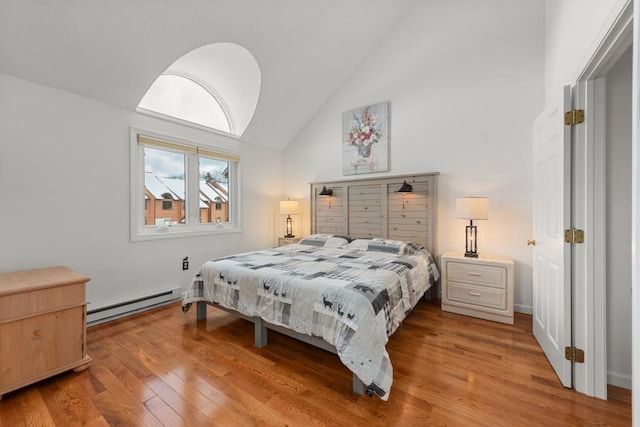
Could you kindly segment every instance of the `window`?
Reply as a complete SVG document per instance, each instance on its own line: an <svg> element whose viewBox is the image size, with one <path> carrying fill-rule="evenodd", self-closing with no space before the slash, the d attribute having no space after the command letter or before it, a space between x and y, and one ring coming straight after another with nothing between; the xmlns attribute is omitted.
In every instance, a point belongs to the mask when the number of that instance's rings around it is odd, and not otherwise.
<svg viewBox="0 0 640 427"><path fill-rule="evenodd" d="M138 106L140 111L151 111L164 116L176 118L192 123L219 130L228 133L233 133L233 117L229 111L224 108L224 99L214 96L215 92L209 91L198 81L181 76L163 74L155 81Z"/></svg>
<svg viewBox="0 0 640 427"><path fill-rule="evenodd" d="M261 73L257 61L250 52L243 47L234 43L220 42L198 47L180 57L156 78L138 105L137 111L189 126L201 127L228 135L241 136L251 121L256 109L261 87Z"/></svg>
<svg viewBox="0 0 640 427"><path fill-rule="evenodd" d="M176 141L171 138L132 129L132 154L131 158L132 174L132 240L144 240L200 234L240 231L239 224L237 175L239 156L231 153L216 150L205 145L192 142Z"/></svg>

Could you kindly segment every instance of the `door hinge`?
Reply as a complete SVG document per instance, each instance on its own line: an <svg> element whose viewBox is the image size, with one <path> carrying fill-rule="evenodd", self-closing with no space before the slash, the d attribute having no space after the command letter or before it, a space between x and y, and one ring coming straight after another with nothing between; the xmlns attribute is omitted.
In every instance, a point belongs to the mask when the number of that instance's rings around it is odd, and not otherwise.
<svg viewBox="0 0 640 427"><path fill-rule="evenodd" d="M566 243L575 244L579 244L584 243L584 230L572 228L570 229L565 230L564 235L564 239Z"/></svg>
<svg viewBox="0 0 640 427"><path fill-rule="evenodd" d="M574 347L565 347L565 359L573 362L580 363L584 363L584 352L582 349L578 349Z"/></svg>
<svg viewBox="0 0 640 427"><path fill-rule="evenodd" d="M584 122L584 110L580 109L574 110L576 109L565 112L565 113L564 119L565 117L565 125L571 126L579 124Z"/></svg>

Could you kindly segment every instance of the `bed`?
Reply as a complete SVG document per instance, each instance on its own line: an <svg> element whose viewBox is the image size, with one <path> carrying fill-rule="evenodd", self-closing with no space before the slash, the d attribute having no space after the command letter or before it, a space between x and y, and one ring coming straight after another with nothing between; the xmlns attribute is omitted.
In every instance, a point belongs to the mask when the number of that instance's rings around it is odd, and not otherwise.
<svg viewBox="0 0 640 427"><path fill-rule="evenodd" d="M355 393L379 396L383 401L388 399L393 379L393 370L385 346L389 338L428 290L434 287L440 276L428 245L389 238L388 229L398 230L397 224L387 222L386 237L348 236L323 232L316 219L326 200L319 203L312 201L314 232L296 244L233 255L206 262L200 267L183 300L183 309L186 313L193 303L197 304L197 319L206 319L206 305L212 305L238 315L255 323L255 343L259 348L267 344L267 329L275 330L337 354L342 362L353 374L353 389ZM424 233L432 245L433 233L426 224L433 224L432 190L423 205L420 195L411 198L419 208L412 211L427 211L426 219L419 215L417 241ZM329 209L348 209L348 200L335 199ZM395 192L386 191L387 199L382 204L393 211ZM375 181L374 186L396 186L396 181L405 177L395 177L392 184ZM321 188L312 183L312 196L317 200ZM420 188L420 177L411 176L414 186ZM402 210L409 204L403 194ZM427 179L433 185L434 175L428 175ZM365 182L353 181L360 189ZM412 217L408 208L402 215ZM343 193L349 193L349 183ZM337 189L338 183L330 183Z"/></svg>

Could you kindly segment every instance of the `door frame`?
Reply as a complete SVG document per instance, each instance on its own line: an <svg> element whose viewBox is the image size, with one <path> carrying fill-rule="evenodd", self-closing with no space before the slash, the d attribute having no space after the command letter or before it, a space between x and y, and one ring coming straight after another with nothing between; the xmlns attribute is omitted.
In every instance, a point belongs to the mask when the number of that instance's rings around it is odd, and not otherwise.
<svg viewBox="0 0 640 427"><path fill-rule="evenodd" d="M574 247L572 263L573 291L573 345L585 351L585 363L574 363L574 388L581 393L606 399L607 395L606 306L606 229L605 204L606 198L604 182L606 142L605 138L606 120L605 76L633 41L633 2L628 0L603 33L597 47L577 74L576 83L577 90L573 97L573 108L585 109L585 122L583 126L576 126L573 134L572 209L572 225L585 231L585 243Z"/></svg>
<svg viewBox="0 0 640 427"><path fill-rule="evenodd" d="M640 241L640 198L638 194L640 187L640 152L639 148L640 140L640 107L639 103L640 91L640 0L633 0L634 18L633 47L632 98L632 112L633 116L632 123L632 390L640 385L640 330L638 326L640 321L640 284L638 268L640 264L640 251L636 250ZM638 414L640 410L640 393L636 392L632 394L632 414ZM637 415L632 421L635 426L640 425Z"/></svg>

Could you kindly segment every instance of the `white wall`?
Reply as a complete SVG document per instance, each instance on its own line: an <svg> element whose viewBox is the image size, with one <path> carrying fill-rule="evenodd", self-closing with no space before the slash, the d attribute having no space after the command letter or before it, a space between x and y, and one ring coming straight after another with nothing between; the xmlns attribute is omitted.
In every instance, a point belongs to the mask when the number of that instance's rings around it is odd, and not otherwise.
<svg viewBox="0 0 640 427"><path fill-rule="evenodd" d="M575 83L579 74L588 63L603 35L610 27L615 18L630 0L546 0L545 63L545 82L547 99L552 100L559 99L561 86Z"/></svg>
<svg viewBox="0 0 640 427"><path fill-rule="evenodd" d="M607 127L606 141L607 147L606 172L607 272L607 358L608 382L614 385L631 388L631 294L631 205L632 183L631 177L632 139L631 133L632 71L632 58L631 49L628 50L606 76Z"/></svg>
<svg viewBox="0 0 640 427"><path fill-rule="evenodd" d="M454 218L455 197L471 195L490 197L489 221L479 222L479 252L510 256L516 260L515 310L531 312L531 249L525 245L532 231L531 124L544 105L544 5L542 1L467 1L417 2L397 27L360 66L285 150L285 188L289 195L305 200L304 231L309 231L309 182L341 178L341 116L344 111L382 101L390 101L390 170L386 175L429 172L439 172L438 252L464 250L464 221Z"/></svg>
<svg viewBox="0 0 640 427"><path fill-rule="evenodd" d="M188 285L200 264L210 258L272 245L274 238L274 207L282 195L281 152L200 131L124 110L71 94L0 74L0 183L2 195L0 205L0 272L59 265L65 265L91 277L87 291L89 301L96 307L125 300L159 290ZM132 243L129 239L130 145L129 126L134 126L198 141L209 142L223 149L239 152L241 156L241 178L244 233ZM183 273L181 261L187 255L192 267Z"/></svg>

